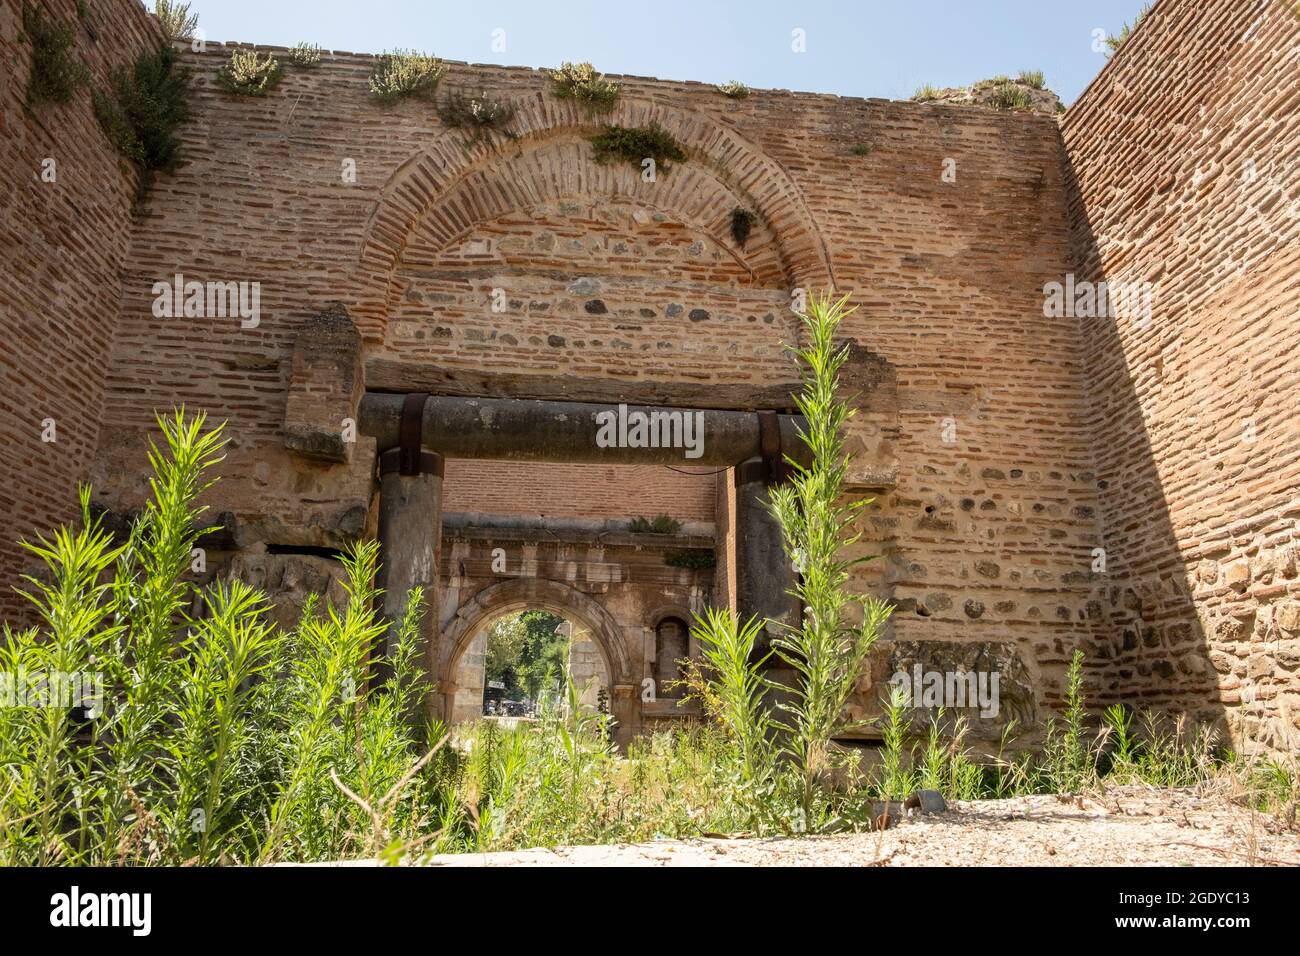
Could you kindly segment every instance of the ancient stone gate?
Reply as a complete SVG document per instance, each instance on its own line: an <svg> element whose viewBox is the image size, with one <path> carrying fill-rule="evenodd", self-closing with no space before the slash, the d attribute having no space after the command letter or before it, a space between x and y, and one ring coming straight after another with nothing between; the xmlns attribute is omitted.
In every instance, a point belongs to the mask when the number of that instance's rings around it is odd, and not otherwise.
<svg viewBox="0 0 1300 956"><path fill-rule="evenodd" d="M1163 0L1064 116L763 90L732 100L708 84L622 77L614 111L597 119L554 95L542 70L448 63L445 92L486 93L515 109L509 136L470 144L423 102L384 108L369 98L370 55L335 52L262 98L233 97L215 83L230 46L180 53L195 82L182 169L157 179L143 215L132 214L136 180L96 127L88 95L38 116L25 106L21 82L4 87L4 287L0 289L0 499L9 531L0 550L5 615L22 613L11 588L31 559L11 542L74 516L77 482L91 480L97 507L123 520L138 509L155 413L183 405L225 422L232 440L207 501L223 530L209 540L208 573L263 577L287 617L304 589L328 588L332 552L360 536L397 541L382 527L405 482L433 514L423 476L375 473L379 454L397 447L402 397L648 406L747 415L757 437L757 411L787 412L798 371L783 347L798 340L795 291L838 288L859 308L841 330L853 351L846 391L856 394L854 493L876 495L857 550L880 557L856 572L852 586L896 601L890 634L850 708L865 715L896 648L929 655L933 662L996 661L1018 677L1019 713L1045 715L1060 707L1066 664L1081 649L1091 703L1157 707L1226 728L1238 742L1292 751L1300 700L1300 514L1296 502L1296 275L1300 230L1295 101L1300 24L1289 2ZM467 547L476 593L514 579L554 580L603 605L623 633L630 684L645 673L648 606L589 578L609 557L564 558L539 541L538 574L482 575L476 533L506 534L501 519L614 524L663 511L713 540L717 560L707 601L740 607L748 572L782 564L733 558L757 553L743 526L747 507L730 474L743 454L705 467L667 461L492 458L433 433L419 445L445 457L442 515L475 514L473 532L445 522L440 566L394 568L404 580L443 584L438 616L451 629L465 600L449 555ZM106 0L88 5L97 41L79 43L96 87L163 37L137 2ZM1150 282L1151 321L1134 323L1046 310L1045 289L1072 280ZM589 138L605 124L636 128L654 123L679 141L688 157L648 182L633 164L596 163ZM257 323L213 315L157 318L154 288L180 281L259 284ZM31 47L17 42L18 4L5 0L0 48L19 76L30 68ZM377 396L396 405L381 428L367 428L362 407ZM34 175L48 156L61 157L57 185ZM74 0L48 0L53 14L76 24Z"/></svg>
<svg viewBox="0 0 1300 956"><path fill-rule="evenodd" d="M681 535L676 526L649 533L623 520L598 526L570 519L523 519L464 514L449 523L444 511L446 455L522 461L678 463L711 466L734 476L734 529L725 563L735 571L734 603L740 615L793 623L800 612L790 593L794 580L778 526L766 507L767 487L778 479L785 460L806 461L808 451L796 438L801 419L771 411L756 413L710 409L674 409L588 403L434 397L417 392L403 396L368 394L360 404L360 427L378 446L380 577L387 617L398 620L411 589L420 588L429 607L422 630L426 664L434 686L430 710L449 721L477 715L482 693L464 659L480 660L488 623L507 612L532 608L550 610L580 625L603 659L611 709L623 742L646 722L688 714L678 703L677 661L698 654L687 634L692 616L711 603L717 545L713 535Z"/></svg>

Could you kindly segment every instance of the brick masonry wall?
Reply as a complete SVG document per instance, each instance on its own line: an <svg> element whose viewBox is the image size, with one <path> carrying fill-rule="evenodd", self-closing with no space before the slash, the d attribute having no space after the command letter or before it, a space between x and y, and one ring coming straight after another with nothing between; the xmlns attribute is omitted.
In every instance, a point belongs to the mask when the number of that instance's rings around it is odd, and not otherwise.
<svg viewBox="0 0 1300 956"><path fill-rule="evenodd" d="M359 441L348 463L311 462L286 450L283 437L294 341L304 322L335 302L348 307L361 333L367 388L753 408L785 404L798 372L781 347L800 334L789 305L794 288L848 290L858 310L843 329L861 348L853 372L888 366L891 386L863 398L862 448L896 463L864 522L863 550L881 554L855 582L899 601L890 638L916 646L948 641L983 655L1001 648L1018 659L1031 685L1026 723L1059 701L1064 666L1075 647L1093 647L1102 628L1088 567L1099 538L1083 361L1074 320L1043 317L1041 286L1066 271L1070 253L1061 144L1053 117L768 90L731 101L707 85L626 77L612 123L660 123L687 146L692 158L646 183L631 166L594 164L584 138L595 126L570 103L554 99L541 71L450 64L445 88L485 90L516 105L513 140L469 147L422 102L379 108L366 95L373 57L340 53L310 72L291 70L271 97L249 100L219 91L212 80L231 51L216 44L184 58L195 74L194 118L185 130L186 167L158 182L130 237L95 465L96 500L118 511L140 505L139 476L155 410L183 403L228 422L232 441L210 504L233 515L236 545L336 546L373 528L371 446ZM520 513L716 515L709 481L675 476L641 485L636 469L524 468L508 493L482 479L500 466L452 462L449 499L496 511L513 499ZM260 282L260 322L252 329L229 317L154 319L152 286L179 273L191 280ZM729 232L734 209L752 210L757 225L742 249ZM857 712L873 710L880 669L861 685ZM726 599L734 570L724 562L717 591ZM491 311L492 290L505 291L505 311ZM528 483L547 475L539 496Z"/></svg>
<svg viewBox="0 0 1300 956"><path fill-rule="evenodd" d="M522 465L513 461L451 460L446 463L444 510L451 512L477 512L496 515L562 516L588 518L628 519L666 514L680 521L713 522L715 485L712 476L715 468L695 468L695 474L682 474L661 466L611 465L583 465L545 462ZM682 466L681 472L693 470Z"/></svg>
<svg viewBox="0 0 1300 956"><path fill-rule="evenodd" d="M844 332L896 370L896 391L865 399L868 445L897 460L896 473L865 520L863 549L883 554L857 581L898 600L893 638L1011 649L1030 674L1034 706L1058 702L1064 664L1098 630L1088 558L1099 542L1082 362L1075 321L1042 316L1041 287L1065 271L1069 253L1061 145L1053 117L772 91L730 101L706 85L626 77L613 123L659 122L690 149L691 159L645 184L631 166L595 165L583 137L595 127L570 104L551 97L541 71L450 64L445 88L487 90L517 106L513 140L467 148L426 103L379 108L366 97L372 57L338 54L310 72L289 71L279 90L262 100L218 92L212 80L229 49L186 55L198 78L185 168L160 183L132 239L96 474L103 500L124 509L140 500L135 475L154 409L184 402L228 421L235 437L213 505L238 515L240 543L339 544L370 506L369 464L361 445L349 465L309 463L285 452L281 439L293 339L304 321L333 301L348 306L364 338L366 385L371 388L735 407L769 406L793 389L798 373L781 346L799 336L789 305L793 288L839 287L859 306ZM476 479L495 466L452 464L470 488L448 488L449 499L536 513L564 503L529 490L533 474L572 480L567 512L706 514L705 483L679 477L642 488L603 480L604 469L519 469L520 482L507 493ZM179 272L188 279L261 282L261 324L249 330L228 317L158 321L150 313L153 283ZM729 233L735 208L753 210L758 224L742 250ZM876 674L860 688L859 712L873 709ZM490 308L494 288L505 291L505 311ZM356 183L340 175L352 162Z"/></svg>
<svg viewBox="0 0 1300 956"><path fill-rule="evenodd" d="M0 285L0 514L4 517L0 546L0 614L21 606L10 588L32 561L14 545L75 516L77 483L85 478L96 449L105 400L104 382L121 295L120 271L130 243L135 176L123 166L93 117L89 87L80 88L69 103L26 105L32 46L19 40L23 24L21 0L0 0L0 255L5 280ZM44 2L48 19L72 27L76 39L72 55L89 69L93 87L106 88L109 72L163 39L154 21L135 0L88 0L82 17L74 0ZM46 168L54 172L53 182L41 178Z"/></svg>
<svg viewBox="0 0 1300 956"><path fill-rule="evenodd" d="M1229 192L1232 174L1190 184L1188 162L1233 163L1251 141L1260 158L1254 223L1291 228L1263 182L1295 176L1280 158L1294 141L1295 89L1292 27L1269 14L1248 43L1237 41L1251 19L1227 5L1164 1L1059 128L1053 116L770 91L731 101L707 85L627 77L611 123L662 125L686 145L691 159L645 183L632 166L594 164L586 138L596 123L549 93L541 71L450 63L444 89L483 90L516 106L511 139L468 147L425 102L376 107L366 93L373 57L338 53L311 71L290 70L273 95L254 100L220 92L212 82L230 47L184 55L195 76L194 118L185 131L186 168L158 182L144 215L130 229L118 303L105 395L84 406L103 411L92 474L100 503L120 511L139 506L141 465L154 411L182 403L229 422L232 443L210 504L233 515L236 545L335 546L373 529L372 445L362 438L346 462L311 461L285 449L286 399L298 331L333 302L347 307L360 331L366 388L746 408L782 405L798 374L781 346L798 338L791 291L836 286L858 307L843 329L858 346L851 374L887 367L890 387L865 391L856 444L881 463L859 550L880 555L854 581L898 602L889 638L853 706L865 715L901 649L949 648L935 660L1008 661L1017 718L1032 732L1061 698L1064 665L1082 647L1095 699L1193 700L1196 717L1222 717L1217 647L1181 631L1189 605L1219 614L1261 607L1246 632L1286 615L1287 564L1277 559L1294 528L1294 435L1283 418L1286 303L1294 300L1294 259L1279 255L1219 202L1203 218L1188 212L1194 190ZM724 543L731 533L730 495L711 481L633 467L449 463L447 509L592 517L666 513L714 522ZM1156 276L1186 300L1154 321L1159 339L1043 312L1043 286L1070 273ZM260 282L260 322L250 329L231 317L154 319L152 286L179 273L192 280ZM1227 442L1226 423L1248 407L1260 426L1252 454L1204 472L1205 447L1174 418L1225 401L1200 427ZM1201 135L1200 106L1248 126L1229 141ZM1174 591L1185 567L1213 561L1192 600ZM729 233L734 209L753 211L757 225L742 248ZM1275 329L1277 346L1233 349L1247 334ZM723 557L715 594L729 601L735 572ZM1227 226L1232 264L1210 268ZM1259 670L1261 650L1219 662ZM13 307L29 323L44 306L35 298ZM1094 549L1106 545L1108 571L1094 571ZM1214 69L1222 84L1200 83L1196 69ZM41 493L59 497L51 469Z"/></svg>
<svg viewBox="0 0 1300 956"><path fill-rule="evenodd" d="M1295 348L1300 327L1300 15L1290 3L1217 0L1160 0L1130 41L1068 112L1062 125L1073 192L1070 207L1074 268L1080 279L1152 283L1151 318L1080 319L1089 401L1108 567L1102 599L1110 639L1101 699L1164 707L1205 721L1225 716L1237 742L1294 752L1300 742L1300 579L1296 574L1300 514L1300 430L1295 385L1300 375Z"/></svg>

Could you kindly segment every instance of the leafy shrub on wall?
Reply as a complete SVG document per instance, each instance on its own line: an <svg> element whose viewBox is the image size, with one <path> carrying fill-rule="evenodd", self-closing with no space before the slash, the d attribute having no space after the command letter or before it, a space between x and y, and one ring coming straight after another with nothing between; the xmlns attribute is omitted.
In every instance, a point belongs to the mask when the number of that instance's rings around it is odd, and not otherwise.
<svg viewBox="0 0 1300 956"><path fill-rule="evenodd" d="M381 56L376 62L370 80L370 88L373 99L381 103L393 103L405 98L432 99L445 70L445 65L438 58L411 50L396 50Z"/></svg>
<svg viewBox="0 0 1300 956"><path fill-rule="evenodd" d="M71 27L57 23L47 18L42 8L32 3L24 3L21 38L32 45L32 60L27 89L27 104L45 102L68 103L76 90L88 81L87 68L70 54L74 44L74 33Z"/></svg>
<svg viewBox="0 0 1300 956"><path fill-rule="evenodd" d="M279 62L270 54L263 60L255 50L235 50L227 64L218 73L217 84L228 92L246 96L263 97L276 87L282 78L283 72Z"/></svg>
<svg viewBox="0 0 1300 956"><path fill-rule="evenodd" d="M606 80L604 74L598 74L590 62L574 64L565 61L559 69L551 71L552 91L557 98L575 100L589 114L610 112L616 104L620 93L620 87L617 82Z"/></svg>
<svg viewBox="0 0 1300 956"><path fill-rule="evenodd" d="M156 171L173 172L180 164L180 142L175 132L189 116L189 76L177 63L178 54L171 46L165 46L154 52L142 52L130 69L119 69L112 74L110 92L94 91L93 100L96 117L113 146L126 158L140 167L142 173L137 200L146 193Z"/></svg>

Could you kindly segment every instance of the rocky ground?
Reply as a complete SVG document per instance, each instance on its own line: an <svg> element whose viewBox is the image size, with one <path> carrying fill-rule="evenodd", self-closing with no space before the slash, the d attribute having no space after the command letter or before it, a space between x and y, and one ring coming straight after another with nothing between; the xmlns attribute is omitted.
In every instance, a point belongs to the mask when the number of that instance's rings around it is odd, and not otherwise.
<svg viewBox="0 0 1300 956"><path fill-rule="evenodd" d="M799 838L666 840L634 845L562 847L558 849L432 857L429 866L1147 866L1300 865L1300 827L1242 807L1225 795L1128 787L1093 796L1035 796L993 801L957 802L941 813L911 816L890 829L872 833Z"/></svg>

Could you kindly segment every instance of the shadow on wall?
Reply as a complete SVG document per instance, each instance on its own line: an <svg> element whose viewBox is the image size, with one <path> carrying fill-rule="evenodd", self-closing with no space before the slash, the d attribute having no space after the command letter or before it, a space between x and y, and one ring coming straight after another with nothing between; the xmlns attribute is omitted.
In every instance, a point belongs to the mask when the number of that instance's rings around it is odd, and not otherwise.
<svg viewBox="0 0 1300 956"><path fill-rule="evenodd" d="M1300 23L1290 3L1243 4L1232 0L1161 0L1062 121L1074 269L1079 282L1107 280L1109 296L1094 288L1094 304L1119 297L1124 307L1080 317L1107 566L1105 602L1110 644L1096 667L1099 704L1118 701L1170 711L1229 732L1236 749L1295 753L1300 709L1300 589L1297 524L1300 513L1300 427L1294 404L1300 263L1300 187L1292 162L1300 142L1294 107L1300 77L1293 68Z"/></svg>
<svg viewBox="0 0 1300 956"><path fill-rule="evenodd" d="M1066 184L1072 204L1072 277L1064 277L1062 297L1084 307L1076 310L1084 352L1103 549L1094 565L1100 626L1095 649L1084 661L1090 707L1099 710L1118 703L1137 711L1150 709L1214 728L1228 740L1228 727L1209 641L1189 587L1193 579L1172 519L1135 374L1142 355L1159 354L1160 318L1158 296L1120 315L1095 315L1100 283L1106 281L1092 224L1080 199L1080 186L1067 153ZM1095 308L1085 308L1090 294Z"/></svg>

